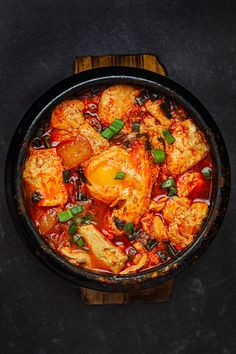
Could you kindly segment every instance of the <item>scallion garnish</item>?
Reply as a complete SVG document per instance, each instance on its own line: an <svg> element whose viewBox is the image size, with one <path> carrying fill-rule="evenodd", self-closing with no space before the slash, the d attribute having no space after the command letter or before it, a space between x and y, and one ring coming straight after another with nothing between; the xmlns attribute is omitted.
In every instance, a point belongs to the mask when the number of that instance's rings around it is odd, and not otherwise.
<svg viewBox="0 0 236 354"><path fill-rule="evenodd" d="M134 223L133 222L129 222L124 225L124 229L126 233L131 233L134 229Z"/></svg>
<svg viewBox="0 0 236 354"><path fill-rule="evenodd" d="M73 215L75 215L79 213L83 212L83 207L80 205L78 205L76 206L71 209L70 209Z"/></svg>
<svg viewBox="0 0 236 354"><path fill-rule="evenodd" d="M77 234L73 236L73 241L80 247L81 247L85 246L85 242L83 237L81 235Z"/></svg>
<svg viewBox="0 0 236 354"><path fill-rule="evenodd" d="M168 196L170 197L177 194L177 189L174 187L170 187L169 189Z"/></svg>
<svg viewBox="0 0 236 354"><path fill-rule="evenodd" d="M69 177L70 173L69 170L64 170L63 173L63 182L66 184L70 183L69 182Z"/></svg>
<svg viewBox="0 0 236 354"><path fill-rule="evenodd" d="M166 246L168 252L171 257L175 257L176 256L178 252L175 248L170 241L165 241L163 242L167 245Z"/></svg>
<svg viewBox="0 0 236 354"><path fill-rule="evenodd" d="M50 138L50 136L48 135L46 135L45 138L44 137L46 147L49 148L51 147Z"/></svg>
<svg viewBox="0 0 236 354"><path fill-rule="evenodd" d="M132 131L135 132L139 132L141 123L139 122L133 122L132 125Z"/></svg>
<svg viewBox="0 0 236 354"><path fill-rule="evenodd" d="M119 133L120 131L124 126L125 122L117 118L115 118L112 124L101 133L101 134L105 139L109 140L115 135Z"/></svg>
<svg viewBox="0 0 236 354"><path fill-rule="evenodd" d="M153 158L155 163L164 163L165 159L165 154L163 150L161 149L154 149L152 150Z"/></svg>
<svg viewBox="0 0 236 354"><path fill-rule="evenodd" d="M75 234L76 230L77 232L77 226L78 228L77 223L74 222L70 225L69 230L69 234L71 235Z"/></svg>
<svg viewBox="0 0 236 354"><path fill-rule="evenodd" d="M90 224L93 218L93 215L92 214L89 214L85 215L82 219L82 223L85 224Z"/></svg>
<svg viewBox="0 0 236 354"><path fill-rule="evenodd" d="M175 186L175 182L173 178L171 177L169 178L165 181L162 182L161 187L162 188L166 188L173 187Z"/></svg>
<svg viewBox="0 0 236 354"><path fill-rule="evenodd" d="M118 171L115 177L116 180L123 180L125 176L125 172L120 171L119 173Z"/></svg>
<svg viewBox="0 0 236 354"><path fill-rule="evenodd" d="M211 179L212 177L212 172L210 167L205 167L202 169L202 173L206 180L207 179Z"/></svg>
<svg viewBox="0 0 236 354"><path fill-rule="evenodd" d="M58 218L60 222L65 222L73 218L73 214L71 210L69 209L62 212L59 212L58 214Z"/></svg>
<svg viewBox="0 0 236 354"><path fill-rule="evenodd" d="M170 144L174 143L175 139L170 133L167 129L163 131L163 135L164 135L168 143L169 144Z"/></svg>

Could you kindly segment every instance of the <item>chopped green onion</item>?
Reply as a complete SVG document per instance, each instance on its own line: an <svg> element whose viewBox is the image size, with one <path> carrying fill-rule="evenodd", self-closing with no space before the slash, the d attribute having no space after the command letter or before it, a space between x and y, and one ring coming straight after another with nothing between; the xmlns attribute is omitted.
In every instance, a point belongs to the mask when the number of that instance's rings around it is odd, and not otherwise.
<svg viewBox="0 0 236 354"><path fill-rule="evenodd" d="M71 219L72 217L73 219L73 214L71 210L69 208L68 210L58 213L58 218L60 222L65 222Z"/></svg>
<svg viewBox="0 0 236 354"><path fill-rule="evenodd" d="M75 215L82 212L83 211L83 207L79 205L76 206L71 209L70 209L73 215Z"/></svg>
<svg viewBox="0 0 236 354"><path fill-rule="evenodd" d="M165 159L165 154L163 150L161 149L154 149L152 150L153 158L155 163L164 163Z"/></svg>
<svg viewBox="0 0 236 354"><path fill-rule="evenodd" d="M110 128L106 128L101 134L105 139L110 140L115 134Z"/></svg>
<svg viewBox="0 0 236 354"><path fill-rule="evenodd" d="M48 135L46 135L45 138L45 144L47 148L50 148L51 146L50 140L50 136Z"/></svg>
<svg viewBox="0 0 236 354"><path fill-rule="evenodd" d="M177 189L174 187L170 187L169 189L168 196L170 197L177 194Z"/></svg>
<svg viewBox="0 0 236 354"><path fill-rule="evenodd" d="M139 132L141 123L139 122L133 122L132 125L132 131L135 132Z"/></svg>
<svg viewBox="0 0 236 354"><path fill-rule="evenodd" d="M173 118L172 117L171 113L170 112L166 103L164 102L160 104L160 107L165 116L169 119Z"/></svg>
<svg viewBox="0 0 236 354"><path fill-rule="evenodd" d="M123 180L125 176L125 172L120 171L119 173L118 171L115 177L116 180Z"/></svg>
<svg viewBox="0 0 236 354"><path fill-rule="evenodd" d="M212 172L210 168L208 167L204 167L202 170L202 172L203 176L207 179L211 179L212 175Z"/></svg>
<svg viewBox="0 0 236 354"><path fill-rule="evenodd" d="M146 246L145 244L145 248L149 251L150 251L157 246L159 242L158 241L151 238L150 237L147 241Z"/></svg>
<svg viewBox="0 0 236 354"><path fill-rule="evenodd" d="M64 170L63 173L63 182L66 184L70 183L69 182L69 178L70 172L68 170Z"/></svg>
<svg viewBox="0 0 236 354"><path fill-rule="evenodd" d="M77 223L74 223L74 222L70 225L69 230L69 234L71 235L75 234L75 233L77 230Z"/></svg>
<svg viewBox="0 0 236 354"><path fill-rule="evenodd" d="M83 222L83 218L79 217L75 217L76 222L78 223L82 223Z"/></svg>
<svg viewBox="0 0 236 354"><path fill-rule="evenodd" d="M161 187L162 188L166 188L173 187L175 186L175 182L173 178L171 177L169 178L165 181L162 182Z"/></svg>
<svg viewBox="0 0 236 354"><path fill-rule="evenodd" d="M163 133L168 143L171 144L175 141L175 139L170 133L167 129L163 131Z"/></svg>
<svg viewBox="0 0 236 354"><path fill-rule="evenodd" d="M92 214L88 214L82 218L82 222L83 224L87 224L91 223L92 219L93 219L93 215Z"/></svg>
<svg viewBox="0 0 236 354"><path fill-rule="evenodd" d="M131 233L134 229L134 223L133 222L129 222L124 225L124 229L126 233Z"/></svg>
<svg viewBox="0 0 236 354"><path fill-rule="evenodd" d="M34 191L31 197L32 203L34 204L38 204L43 198L40 192L38 191Z"/></svg>
<svg viewBox="0 0 236 354"><path fill-rule="evenodd" d="M109 140L120 131L123 127L125 123L125 122L117 118L115 118L112 124L101 133L101 134L105 139Z"/></svg>
<svg viewBox="0 0 236 354"><path fill-rule="evenodd" d="M77 234L73 236L74 243L75 241L79 247L83 247L85 244L85 243L84 239L81 235Z"/></svg>

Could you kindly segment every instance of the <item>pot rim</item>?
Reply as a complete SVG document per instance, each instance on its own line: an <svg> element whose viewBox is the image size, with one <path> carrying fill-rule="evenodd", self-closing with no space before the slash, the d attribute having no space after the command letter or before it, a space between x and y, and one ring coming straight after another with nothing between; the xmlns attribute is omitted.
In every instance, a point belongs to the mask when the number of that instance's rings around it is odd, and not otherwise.
<svg viewBox="0 0 236 354"><path fill-rule="evenodd" d="M22 239L36 256L51 269L68 280L85 287L101 290L112 291L127 291L150 287L160 284L177 275L195 261L213 240L223 220L228 205L230 190L230 165L227 150L219 129L211 116L204 106L187 90L172 80L168 78L144 69L125 67L105 67L103 68L93 69L71 76L55 85L38 98L23 117L17 127L10 144L7 156L5 174L5 184L8 207L13 221ZM215 167L213 182L212 200L207 218L194 241L174 258L170 260L163 265L154 267L136 274L124 275L119 275L93 272L73 265L53 251L49 245L40 236L27 214L24 204L21 183L22 167L30 138L44 116L48 114L54 105L76 93L92 86L99 86L113 83L127 83L161 91L165 95L170 96L194 116L194 119L204 132L210 145Z"/></svg>

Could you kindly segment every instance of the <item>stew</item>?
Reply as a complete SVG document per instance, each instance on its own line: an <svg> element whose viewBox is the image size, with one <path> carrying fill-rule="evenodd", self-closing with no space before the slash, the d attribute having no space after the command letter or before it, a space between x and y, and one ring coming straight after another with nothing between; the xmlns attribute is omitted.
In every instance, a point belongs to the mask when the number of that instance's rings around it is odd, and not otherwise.
<svg viewBox="0 0 236 354"><path fill-rule="evenodd" d="M188 113L172 99L162 94L127 85L112 85L88 90L58 104L51 113L49 121L41 126L32 139L23 170L23 187L25 199L30 216L42 238L59 254L73 264L94 271L115 273L124 275L141 271L165 263L193 242L207 216L211 199L213 163L206 137Z"/></svg>

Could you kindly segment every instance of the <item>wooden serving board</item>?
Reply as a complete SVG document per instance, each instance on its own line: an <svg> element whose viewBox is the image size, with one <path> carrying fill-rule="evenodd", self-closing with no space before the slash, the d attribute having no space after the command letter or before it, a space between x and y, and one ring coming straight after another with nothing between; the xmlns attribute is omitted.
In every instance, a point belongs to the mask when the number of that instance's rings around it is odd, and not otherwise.
<svg viewBox="0 0 236 354"><path fill-rule="evenodd" d="M87 304L93 305L116 304L135 303L146 302L159 303L168 301L172 295L173 285L173 280L169 280L168 282L150 289L141 290L129 293L113 293L93 290L81 287L80 290L80 294L83 301ZM156 55L148 54L137 54L135 55L117 55L95 56L91 56L77 57L75 60L74 72L77 73L94 68L112 66L126 66L143 68L163 75L167 75L166 69L164 67L159 61Z"/></svg>

